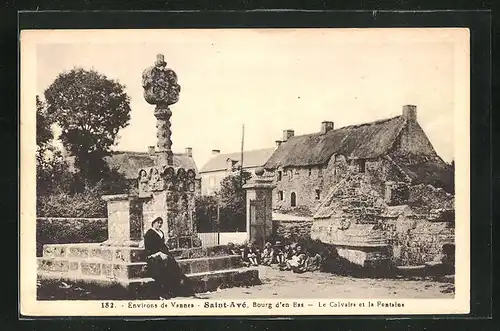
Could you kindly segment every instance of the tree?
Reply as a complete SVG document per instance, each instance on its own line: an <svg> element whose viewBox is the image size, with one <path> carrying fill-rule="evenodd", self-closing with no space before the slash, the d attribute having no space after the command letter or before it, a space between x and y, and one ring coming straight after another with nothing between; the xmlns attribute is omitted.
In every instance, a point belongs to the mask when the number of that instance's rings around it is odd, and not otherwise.
<svg viewBox="0 0 500 331"><path fill-rule="evenodd" d="M217 209L218 202L216 196L201 196L197 196L195 202L195 207L196 223L198 232L210 232L214 230L219 226L216 223Z"/></svg>
<svg viewBox="0 0 500 331"><path fill-rule="evenodd" d="M53 119L49 115L45 103L40 99L38 95L36 97L36 138L37 148L42 149L46 146L54 137L51 126L54 122Z"/></svg>
<svg viewBox="0 0 500 331"><path fill-rule="evenodd" d="M252 176L248 171L242 171L241 175L239 170L230 174L221 181L220 189L217 195L220 205L220 229L233 230L237 229L244 231L246 226L246 198L245 191L242 187Z"/></svg>
<svg viewBox="0 0 500 331"><path fill-rule="evenodd" d="M37 183L36 187L38 195L48 194L58 189L62 190L67 189L70 184L70 175L68 171L68 167L61 152L51 143L54 137L53 132L51 127L54 122L52 117L47 112L46 104L40 100L39 96L36 96L36 141L37 145L36 156L36 171ZM64 184L68 185L63 188Z"/></svg>
<svg viewBox="0 0 500 331"><path fill-rule="evenodd" d="M85 70L81 68L76 68L68 72L61 73L44 93L47 105L47 114L57 121L62 130L60 138L64 146L75 158L75 165L81 171L84 178L93 181L99 181L101 171L108 170L103 157L109 154L110 147L114 144L119 130L127 126L130 119L130 99L124 90L124 86L93 70Z"/></svg>

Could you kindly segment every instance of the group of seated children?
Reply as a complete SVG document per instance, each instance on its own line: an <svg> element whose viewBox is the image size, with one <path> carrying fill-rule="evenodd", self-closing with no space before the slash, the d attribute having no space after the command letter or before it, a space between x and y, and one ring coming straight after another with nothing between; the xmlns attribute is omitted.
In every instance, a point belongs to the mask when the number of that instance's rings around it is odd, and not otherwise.
<svg viewBox="0 0 500 331"><path fill-rule="evenodd" d="M269 266L276 263L281 270L290 270L296 273L311 272L321 269L322 259L320 254L311 250L306 250L300 245L295 243L290 245L283 245L280 241L276 241L274 246L269 242L266 243L262 251L261 251L254 245L250 244L241 250L242 261L248 266L257 266L258 264Z"/></svg>

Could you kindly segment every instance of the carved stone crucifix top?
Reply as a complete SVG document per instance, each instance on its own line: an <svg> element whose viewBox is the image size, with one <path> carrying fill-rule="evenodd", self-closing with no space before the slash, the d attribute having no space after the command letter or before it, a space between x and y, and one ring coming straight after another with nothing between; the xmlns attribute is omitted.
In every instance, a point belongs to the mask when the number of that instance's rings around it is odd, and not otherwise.
<svg viewBox="0 0 500 331"><path fill-rule="evenodd" d="M158 54L154 65L144 70L142 77L142 83L144 91L144 98L150 104L156 105L154 115L157 120L157 165L173 165L173 154L171 148L172 142L171 138L170 119L172 113L169 106L178 102L181 88L177 81L177 76L174 71L166 67L167 63L165 62L163 54Z"/></svg>

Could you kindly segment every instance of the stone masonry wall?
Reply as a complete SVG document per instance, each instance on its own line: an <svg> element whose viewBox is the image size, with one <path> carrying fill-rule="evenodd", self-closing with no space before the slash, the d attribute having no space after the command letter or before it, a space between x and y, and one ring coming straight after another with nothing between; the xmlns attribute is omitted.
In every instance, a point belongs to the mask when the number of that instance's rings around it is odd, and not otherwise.
<svg viewBox="0 0 500 331"><path fill-rule="evenodd" d="M312 221L302 220L293 220L281 221L273 220L273 237L286 243L299 242L299 241L308 240L311 238L310 236Z"/></svg>
<svg viewBox="0 0 500 331"><path fill-rule="evenodd" d="M273 209L278 210L287 210L291 208L291 197L292 191L296 196L296 206L299 207L304 206L312 210L319 204L324 193L324 187L328 187L325 183L323 176L325 167L321 166L312 166L314 167L294 168L280 168L276 171L281 171L283 175L280 181L277 180L277 176L275 176L275 181L276 187L273 191ZM320 190L320 195L319 199L316 198L316 190ZM283 200L280 199L280 190L283 194Z"/></svg>
<svg viewBox="0 0 500 331"><path fill-rule="evenodd" d="M273 210L282 211L293 209L291 206L291 194L293 191L296 195L296 203L297 207L305 207L311 210L312 215L322 200L329 192L332 187L348 174L356 174L360 172L360 163L357 161L348 161L343 155L334 155L326 165L322 166L305 167L284 169L280 168L276 170L283 173L281 181L277 181L277 175L275 170L275 181L276 187L273 191ZM383 196L385 188L385 181L392 181L400 182L406 179L390 161L383 158L368 160L364 161L365 169L364 174L365 180L369 181L376 191ZM283 200L280 200L280 191L283 192ZM319 198L318 200L316 190L319 190Z"/></svg>
<svg viewBox="0 0 500 331"><path fill-rule="evenodd" d="M387 229L386 233L392 246L392 262L396 265L421 265L425 263L438 260L443 252L443 247L446 243L454 245L454 227L452 222L433 222L423 219L402 218L400 219L388 221L381 225Z"/></svg>

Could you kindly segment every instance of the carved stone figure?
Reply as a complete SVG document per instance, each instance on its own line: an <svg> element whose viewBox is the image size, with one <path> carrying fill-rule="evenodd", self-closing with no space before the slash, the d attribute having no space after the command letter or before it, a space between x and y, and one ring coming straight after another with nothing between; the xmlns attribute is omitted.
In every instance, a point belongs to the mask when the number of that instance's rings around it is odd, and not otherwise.
<svg viewBox="0 0 500 331"><path fill-rule="evenodd" d="M177 190L181 192L185 190L186 184L186 172L183 168L179 168L177 172Z"/></svg>
<svg viewBox="0 0 500 331"><path fill-rule="evenodd" d="M149 179L146 170L142 169L141 169L139 173L139 190L144 192L147 191L148 191L148 183Z"/></svg>
<svg viewBox="0 0 500 331"><path fill-rule="evenodd" d="M162 54L158 54L157 59L152 67L147 68L142 75L142 83L144 91L144 98L150 104L156 105L154 114L157 120L157 139L158 155L157 164L164 164L173 165L173 154L171 148L172 143L171 138L171 128L170 118L172 114L169 106L178 102L181 88L177 81L177 76L174 71L166 67L166 63Z"/></svg>
<svg viewBox="0 0 500 331"><path fill-rule="evenodd" d="M194 171L192 170L188 170L187 175L188 179L187 181L188 185L188 189L190 192L194 192L195 190L195 176L196 176Z"/></svg>
<svg viewBox="0 0 500 331"><path fill-rule="evenodd" d="M175 171L172 167L168 167L164 170L163 175L163 177L165 182L165 186L166 190L170 191L174 189L175 185L176 178L175 177Z"/></svg>

